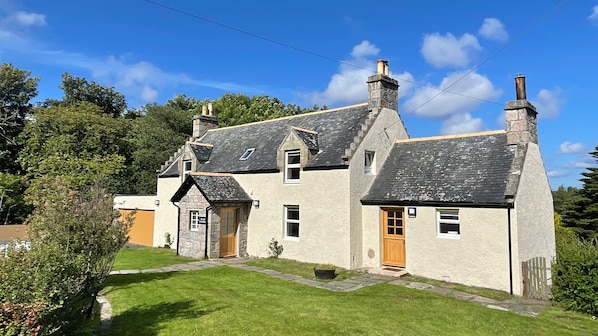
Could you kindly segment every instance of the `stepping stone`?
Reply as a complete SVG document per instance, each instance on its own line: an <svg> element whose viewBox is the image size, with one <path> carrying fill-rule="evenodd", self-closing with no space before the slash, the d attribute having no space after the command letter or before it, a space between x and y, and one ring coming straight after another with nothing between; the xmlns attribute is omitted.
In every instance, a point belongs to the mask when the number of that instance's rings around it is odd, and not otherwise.
<svg viewBox="0 0 598 336"><path fill-rule="evenodd" d="M408 281L398 279L396 280L390 281L389 284L403 286L407 287L409 283Z"/></svg>
<svg viewBox="0 0 598 336"><path fill-rule="evenodd" d="M500 304L500 302L492 299L479 296L475 296L471 301L472 302L484 305L491 304L496 305Z"/></svg>
<svg viewBox="0 0 598 336"><path fill-rule="evenodd" d="M121 270L119 274L136 274L140 273L140 270Z"/></svg>
<svg viewBox="0 0 598 336"><path fill-rule="evenodd" d="M314 287L320 287L324 284L322 283L314 280L301 278L300 279L292 280L294 281L301 284L308 285Z"/></svg>
<svg viewBox="0 0 598 336"><path fill-rule="evenodd" d="M416 282L412 282L408 284L407 287L410 288L421 290L428 290L432 288L434 288L434 286L428 284Z"/></svg>
<svg viewBox="0 0 598 336"><path fill-rule="evenodd" d="M504 307L490 304L491 305L486 305L487 308L499 310L504 311L509 311L509 309Z"/></svg>
<svg viewBox="0 0 598 336"><path fill-rule="evenodd" d="M145 269L141 270L141 273L158 273L163 272L162 269L157 268L154 268L150 269Z"/></svg>

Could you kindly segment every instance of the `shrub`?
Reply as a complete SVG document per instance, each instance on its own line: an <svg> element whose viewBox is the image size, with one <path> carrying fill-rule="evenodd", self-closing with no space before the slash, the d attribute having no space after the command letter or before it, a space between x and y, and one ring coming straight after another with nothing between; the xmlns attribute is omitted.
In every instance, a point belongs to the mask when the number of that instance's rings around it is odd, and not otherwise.
<svg viewBox="0 0 598 336"><path fill-rule="evenodd" d="M553 292L554 300L567 309L575 310L594 315L598 315L598 250L597 241L580 241L575 236L558 234L557 231L557 256L553 266Z"/></svg>
<svg viewBox="0 0 598 336"><path fill-rule="evenodd" d="M283 253L284 249L283 245L279 244L277 240L274 238L273 237L269 244L269 253L270 257L275 258L277 258Z"/></svg>

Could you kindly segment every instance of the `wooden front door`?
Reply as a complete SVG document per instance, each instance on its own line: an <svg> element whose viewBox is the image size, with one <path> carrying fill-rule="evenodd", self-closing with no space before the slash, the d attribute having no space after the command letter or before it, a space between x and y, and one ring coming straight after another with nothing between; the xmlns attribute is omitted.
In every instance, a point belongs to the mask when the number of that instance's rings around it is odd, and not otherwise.
<svg viewBox="0 0 598 336"><path fill-rule="evenodd" d="M237 208L222 208L220 211L220 257L236 256L236 233L238 224L237 221Z"/></svg>
<svg viewBox="0 0 598 336"><path fill-rule="evenodd" d="M404 208L390 208L388 209L382 209L382 238L383 242L382 261L383 265L404 267L406 265L405 258L405 238L404 215Z"/></svg>

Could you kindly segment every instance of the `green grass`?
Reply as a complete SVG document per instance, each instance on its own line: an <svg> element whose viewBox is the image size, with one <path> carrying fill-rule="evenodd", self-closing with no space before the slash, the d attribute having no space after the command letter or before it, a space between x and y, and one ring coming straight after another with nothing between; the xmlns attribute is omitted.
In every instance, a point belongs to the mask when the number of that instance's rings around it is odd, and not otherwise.
<svg viewBox="0 0 598 336"><path fill-rule="evenodd" d="M103 335L275 335L594 335L598 334L598 323L587 316L550 308L537 317L527 317L493 309L428 292L387 284L372 285L353 292L333 292L271 277L265 274L223 266L203 270L148 274L115 275L108 277L107 288L103 291L112 304L114 318L111 330Z"/></svg>
<svg viewBox="0 0 598 336"><path fill-rule="evenodd" d="M180 264L192 261L197 261L197 259L177 256L175 250L164 248L123 248L118 253L112 270L144 269L167 266L169 265Z"/></svg>
<svg viewBox="0 0 598 336"><path fill-rule="evenodd" d="M471 287L459 284L447 282L436 280L420 277L412 276L409 275L401 277L401 280L420 282L429 284L433 285L437 287L441 287L455 290L468 293L477 295L496 300L501 301L512 298L514 297L507 292L477 287Z"/></svg>
<svg viewBox="0 0 598 336"><path fill-rule="evenodd" d="M307 279L323 281L338 281L350 278L361 274L363 273L348 270L338 267L327 265L305 263L287 259L277 258L268 258L264 259L259 259L250 261L245 264L249 265L256 266L281 272L300 276ZM323 280L315 278L314 271L314 267L318 266L328 269L331 267L336 269L337 276L332 280Z"/></svg>

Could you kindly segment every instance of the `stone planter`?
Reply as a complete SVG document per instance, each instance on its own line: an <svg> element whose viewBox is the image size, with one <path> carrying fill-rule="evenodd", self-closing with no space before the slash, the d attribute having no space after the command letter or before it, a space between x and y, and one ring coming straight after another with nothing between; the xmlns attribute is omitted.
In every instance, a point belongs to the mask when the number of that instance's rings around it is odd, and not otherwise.
<svg viewBox="0 0 598 336"><path fill-rule="evenodd" d="M335 270L336 269L322 269L314 268L314 274L316 278L321 279L334 279L336 275Z"/></svg>

